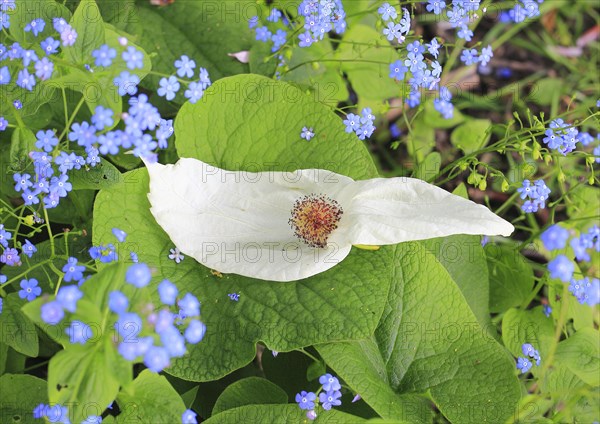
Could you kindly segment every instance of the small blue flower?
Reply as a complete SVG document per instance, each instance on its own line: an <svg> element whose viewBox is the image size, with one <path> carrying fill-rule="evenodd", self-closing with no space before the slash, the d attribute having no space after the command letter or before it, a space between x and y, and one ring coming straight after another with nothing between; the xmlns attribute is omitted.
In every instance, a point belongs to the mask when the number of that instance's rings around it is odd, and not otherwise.
<svg viewBox="0 0 600 424"><path fill-rule="evenodd" d="M90 326L81 321L77 320L73 320L70 325L65 331L69 338L70 343L74 344L78 343L84 345L89 339L93 337L93 334Z"/></svg>
<svg viewBox="0 0 600 424"><path fill-rule="evenodd" d="M129 46L126 51L122 52L122 58L126 63L127 68L133 70L139 68L143 68L143 60L144 56L142 52L138 51L135 47Z"/></svg>
<svg viewBox="0 0 600 424"><path fill-rule="evenodd" d="M277 9L272 9L270 13L267 17L266 19L267 21L275 23L278 22L282 15L282 13Z"/></svg>
<svg viewBox="0 0 600 424"><path fill-rule="evenodd" d="M569 237L569 231L565 229L557 224L554 224L546 229L541 235L540 237L546 249L550 250L563 249L566 245L567 241Z"/></svg>
<svg viewBox="0 0 600 424"><path fill-rule="evenodd" d="M35 145L38 149L42 149L46 152L50 152L58 145L59 141L54 132L50 130L39 130L36 134L36 141Z"/></svg>
<svg viewBox="0 0 600 424"><path fill-rule="evenodd" d="M4 229L4 225L0 223L0 245L1 245L6 248L8 247L8 240L12 239L12 234L6 230Z"/></svg>
<svg viewBox="0 0 600 424"><path fill-rule="evenodd" d="M182 415L182 416L181 420L182 424L197 424L197 420L196 418L197 414L193 411L191 409L187 409Z"/></svg>
<svg viewBox="0 0 600 424"><path fill-rule="evenodd" d="M20 283L21 290L19 292L19 296L21 299L25 299L30 302L36 298L41 295L42 289L38 285L38 280L32 278L28 280L24 278Z"/></svg>
<svg viewBox="0 0 600 424"><path fill-rule="evenodd" d="M25 32L31 32L35 35L33 36L38 36L40 32L44 30L45 25L45 21L44 20L40 18L36 18L26 25L24 29Z"/></svg>
<svg viewBox="0 0 600 424"><path fill-rule="evenodd" d="M378 15L379 13L384 21L392 20L397 18L397 13L396 9L386 2L386 3L382 4L378 9Z"/></svg>
<svg viewBox="0 0 600 424"><path fill-rule="evenodd" d="M147 264L143 263L138 263L130 266L126 272L126 276L125 277L127 282L139 288L144 287L148 285L152 277L151 271Z"/></svg>
<svg viewBox="0 0 600 424"><path fill-rule="evenodd" d="M314 402L316 398L316 394L312 392L301 391L301 392L296 394L295 400L298 404L301 409L306 410L313 410L315 406Z"/></svg>
<svg viewBox="0 0 600 424"><path fill-rule="evenodd" d="M120 314L125 313L129 305L129 300L126 295L119 291L113 291L109 294L109 298L108 305L110 310L115 313Z"/></svg>
<svg viewBox="0 0 600 424"><path fill-rule="evenodd" d="M436 38L433 38L429 44L426 44L429 53L437 59L439 54L439 49L441 46L437 40Z"/></svg>
<svg viewBox="0 0 600 424"><path fill-rule="evenodd" d="M106 108L102 106L97 106L94 113L91 118L92 123L97 130L101 130L108 127L112 126L114 122L112 109Z"/></svg>
<svg viewBox="0 0 600 424"><path fill-rule="evenodd" d="M574 253L577 260L581 262L584 261L586 262L592 260L587 250L588 248L592 247L591 242L587 239L583 233L580 237L576 237L572 239L569 243Z"/></svg>
<svg viewBox="0 0 600 424"><path fill-rule="evenodd" d="M479 62L480 62L482 66L486 66L490 61L493 56L493 53L492 48L489 44L488 46L482 49L481 54L479 58Z"/></svg>
<svg viewBox="0 0 600 424"><path fill-rule="evenodd" d="M299 47L308 47L313 44L314 41L312 33L309 31L305 31L307 32L302 33L298 36L299 40Z"/></svg>
<svg viewBox="0 0 600 424"><path fill-rule="evenodd" d="M78 34L74 28L67 24L60 33L61 39L64 47L65 46L72 46L76 41L78 37Z"/></svg>
<svg viewBox="0 0 600 424"><path fill-rule="evenodd" d="M64 286L60 288L56 296L56 301L65 309L72 313L76 312L76 308L77 302L83 297L83 293L77 286L73 285L71 286Z"/></svg>
<svg viewBox="0 0 600 424"><path fill-rule="evenodd" d="M564 282L569 282L572 276L575 269L574 263L565 256L566 255L559 255L548 264L548 269L550 273L551 278L555 278L559 279Z"/></svg>
<svg viewBox="0 0 600 424"><path fill-rule="evenodd" d="M91 54L95 59L95 66L110 67L112 64L113 59L116 58L117 53L115 49L110 47L106 44L102 44L98 49L94 50Z"/></svg>
<svg viewBox="0 0 600 424"><path fill-rule="evenodd" d="M37 249L34 244L33 244L28 240L26 239L24 244L22 246L22 253L26 255L31 258L34 253L37 252Z"/></svg>
<svg viewBox="0 0 600 424"><path fill-rule="evenodd" d="M23 105L21 101L17 99L13 101L13 105L16 110L21 110L23 107Z"/></svg>
<svg viewBox="0 0 600 424"><path fill-rule="evenodd" d="M309 127L303 127L300 135L301 137L302 138L308 140L306 141L310 141L315 135L315 134L312 127L308 128Z"/></svg>
<svg viewBox="0 0 600 424"><path fill-rule="evenodd" d="M114 325L119 335L123 337L126 342L132 342L137 340L137 336L142 330L142 320L138 314L131 312L120 313L117 321L116 321Z"/></svg>
<svg viewBox="0 0 600 424"><path fill-rule="evenodd" d="M206 332L206 325L201 321L195 319L190 322L188 326L185 330L185 338L189 343L194 344L201 342Z"/></svg>
<svg viewBox="0 0 600 424"><path fill-rule="evenodd" d="M345 130L348 134L349 133L356 131L360 128L360 116L357 115L352 113L348 113L350 114L347 114L346 118L343 122L346 127Z"/></svg>
<svg viewBox="0 0 600 424"><path fill-rule="evenodd" d="M259 27L257 27L255 31L256 33L256 40L259 41L266 42L271 39L272 33L269 31L267 27L263 26Z"/></svg>
<svg viewBox="0 0 600 424"><path fill-rule="evenodd" d="M101 416L93 415L89 415L83 422L82 420L82 424L98 424L102 423L102 418Z"/></svg>
<svg viewBox="0 0 600 424"><path fill-rule="evenodd" d="M325 392L321 392L319 395L319 399L321 403L324 410L330 410L333 406L337 406L341 405L341 400L339 399L342 395L340 391L329 391Z"/></svg>
<svg viewBox="0 0 600 424"><path fill-rule="evenodd" d="M341 389L341 386L338 379L332 375L328 373L323 375L319 377L319 383L323 386L323 390L327 392L333 391L337 391Z"/></svg>
<svg viewBox="0 0 600 424"><path fill-rule="evenodd" d="M127 236L127 233L120 229L116 228L112 228L112 232L119 242L123 243L125 240Z"/></svg>
<svg viewBox="0 0 600 424"><path fill-rule="evenodd" d="M227 295L232 301L238 302L239 300L239 294L237 293L231 293Z"/></svg>
<svg viewBox="0 0 600 424"><path fill-rule="evenodd" d="M170 358L168 352L164 347L159 347L153 346L149 348L144 356L144 364L152 371L157 373L162 371L162 370L170 365Z"/></svg>
<svg viewBox="0 0 600 424"><path fill-rule="evenodd" d="M10 15L6 14L7 13L0 12L0 29L6 28L6 29L10 28Z"/></svg>
<svg viewBox="0 0 600 424"><path fill-rule="evenodd" d="M200 315L200 303L196 297L190 293L187 293L183 298L178 301L178 305L181 310L186 317L196 316Z"/></svg>
<svg viewBox="0 0 600 424"><path fill-rule="evenodd" d="M478 57L478 53L476 49L470 49L466 48L468 49L464 49L461 55L460 59L466 66L471 65L475 63L479 60Z"/></svg>
<svg viewBox="0 0 600 424"><path fill-rule="evenodd" d="M56 54L58 51L58 47L60 46L60 42L51 37L49 37L40 43L41 47L44 51L46 55Z"/></svg>
<svg viewBox="0 0 600 424"><path fill-rule="evenodd" d="M403 63L401 60L397 60L389 65L390 72L389 77L399 81L404 79L405 75L408 71L408 69Z"/></svg>
<svg viewBox="0 0 600 424"><path fill-rule="evenodd" d="M61 305L58 301L52 301L41 306L41 319L46 323L52 325L56 325L63 319L64 315L63 307Z"/></svg>
<svg viewBox="0 0 600 424"><path fill-rule="evenodd" d="M42 81L49 79L51 77L54 70L54 64L45 57L35 63L34 67L35 69L35 75Z"/></svg>
<svg viewBox="0 0 600 424"><path fill-rule="evenodd" d="M249 29L252 29L256 27L258 23L259 18L257 17L259 16L254 16L250 18L249 17L248 24Z"/></svg>
<svg viewBox="0 0 600 424"><path fill-rule="evenodd" d="M138 76L134 74L132 75L127 71L123 71L119 76L114 79L114 85L118 87L118 92L120 96L129 95L135 95L137 92L137 85L141 82Z"/></svg>
<svg viewBox="0 0 600 424"><path fill-rule="evenodd" d="M204 87L202 83L198 82L191 82L188 87L188 89L184 92L184 96L189 99L190 103L194 104L203 97L204 91Z"/></svg>
<svg viewBox="0 0 600 424"><path fill-rule="evenodd" d="M273 43L272 49L272 52L278 51L280 47L284 45L287 39L287 32L283 30L279 29L276 33L272 35L271 39Z"/></svg>
<svg viewBox="0 0 600 424"><path fill-rule="evenodd" d="M36 85L36 81L34 75L30 74L27 69L21 69L23 70L19 71L16 83L19 87L23 88L29 91L32 91L34 86Z"/></svg>
<svg viewBox="0 0 600 424"><path fill-rule="evenodd" d="M190 59L187 55L182 55L181 58L175 61L174 65L177 70L177 76L182 77L192 78L194 75L194 70L196 66L195 61Z"/></svg>
<svg viewBox="0 0 600 424"><path fill-rule="evenodd" d="M516 367L520 370L522 374L526 373L531 369L532 365L533 365L531 361L526 358L520 357L519 357L517 361L517 363Z"/></svg>
<svg viewBox="0 0 600 424"><path fill-rule="evenodd" d="M62 271L65 272L64 279L65 282L76 281L80 281L83 277L83 271L85 271L85 266L78 265L78 258L70 257L65 265L63 266Z"/></svg>
<svg viewBox="0 0 600 424"><path fill-rule="evenodd" d="M397 39L401 37L401 27L400 25L393 22L388 22L387 27L383 29L383 33L386 37L388 41L393 41L391 40Z"/></svg>
<svg viewBox="0 0 600 424"><path fill-rule="evenodd" d="M72 191L72 184L66 180L68 180L68 176L67 174L56 177L52 177L50 181L49 189L51 193L54 192L60 197L66 197L68 192ZM71 168L72 170L72 165Z"/></svg>
<svg viewBox="0 0 600 424"><path fill-rule="evenodd" d="M9 84L11 80L11 76L7 66L3 66L5 67L0 68L0 85L5 85Z"/></svg>
<svg viewBox="0 0 600 424"><path fill-rule="evenodd" d="M169 101L173 100L176 94L180 88L180 84L175 76L171 76L168 78L162 78L159 82L160 87L158 88L157 93L159 96L164 97Z"/></svg>
<svg viewBox="0 0 600 424"><path fill-rule="evenodd" d="M447 7L444 1L438 0L428 0L428 4L427 4L426 8L428 12L432 12L436 15L440 15L441 14L443 9Z"/></svg>
<svg viewBox="0 0 600 424"><path fill-rule="evenodd" d="M20 258L17 250L13 248L6 248L2 254L0 256L0 262L5 264L8 266L16 266L20 265Z"/></svg>
<svg viewBox="0 0 600 424"><path fill-rule="evenodd" d="M5 131L8 126L8 121L2 116L0 116L0 131Z"/></svg>
<svg viewBox="0 0 600 424"><path fill-rule="evenodd" d="M174 305L178 294L178 289L173 283L168 280L163 280L158 286L158 292L162 303L166 305Z"/></svg>

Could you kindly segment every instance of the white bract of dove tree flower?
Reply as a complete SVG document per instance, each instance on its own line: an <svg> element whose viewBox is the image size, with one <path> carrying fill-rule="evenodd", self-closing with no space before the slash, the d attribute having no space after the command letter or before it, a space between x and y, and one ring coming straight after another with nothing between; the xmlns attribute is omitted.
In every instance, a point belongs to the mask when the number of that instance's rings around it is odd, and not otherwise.
<svg viewBox="0 0 600 424"><path fill-rule="evenodd" d="M511 224L480 205L418 179L408 178L378 178L360 181L323 169L309 169L292 172L252 172L223 170L193 158L182 158L175 164L146 163L150 175L149 199L153 216L181 252L215 271L274 281L293 281L309 277L332 268L348 255L353 245L378 246L459 234L509 235L515 230Z"/></svg>

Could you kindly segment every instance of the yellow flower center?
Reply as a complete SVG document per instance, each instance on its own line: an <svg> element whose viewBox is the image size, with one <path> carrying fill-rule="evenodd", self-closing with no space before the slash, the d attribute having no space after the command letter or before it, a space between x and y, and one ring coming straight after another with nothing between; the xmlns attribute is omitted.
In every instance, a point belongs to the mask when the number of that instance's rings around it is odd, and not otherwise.
<svg viewBox="0 0 600 424"><path fill-rule="evenodd" d="M338 223L343 213L341 206L336 201L329 198L324 195L319 195L311 194L298 199L294 204L289 222L296 236L310 246L315 247L323 248L327 246L327 240L330 234L338 227Z"/></svg>

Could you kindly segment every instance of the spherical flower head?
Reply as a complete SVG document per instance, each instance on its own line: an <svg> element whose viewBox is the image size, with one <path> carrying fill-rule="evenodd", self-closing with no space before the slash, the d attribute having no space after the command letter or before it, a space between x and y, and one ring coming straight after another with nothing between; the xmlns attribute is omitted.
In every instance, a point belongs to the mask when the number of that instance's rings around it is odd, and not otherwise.
<svg viewBox="0 0 600 424"><path fill-rule="evenodd" d="M296 394L295 400L298 404L301 409L306 410L313 410L315 406L314 402L316 398L316 394L312 392L301 391L301 392Z"/></svg>
<svg viewBox="0 0 600 424"><path fill-rule="evenodd" d="M81 321L77 320L73 320L70 325L65 331L69 338L70 343L74 344L78 343L84 345L90 338L94 337L90 326Z"/></svg>
<svg viewBox="0 0 600 424"><path fill-rule="evenodd" d="M555 278L559 279L564 282L569 282L572 276L575 269L574 263L565 256L566 255L559 255L548 264L548 270L549 268L551 278Z"/></svg>
<svg viewBox="0 0 600 424"><path fill-rule="evenodd" d="M341 405L341 400L339 399L342 395L340 391L332 390L333 391L321 392L319 395L319 400L321 403L324 410L330 410L333 406L337 406Z"/></svg>
<svg viewBox="0 0 600 424"><path fill-rule="evenodd" d="M65 282L76 281L80 281L83 277L83 271L85 271L85 266L81 265L78 265L78 258L70 257L65 265L63 266L62 271L65 272L64 279Z"/></svg>
<svg viewBox="0 0 600 424"><path fill-rule="evenodd" d="M533 364L532 363L529 359L521 357L519 357L517 361L517 363L516 367L520 370L522 374L527 373L531 368Z"/></svg>
<svg viewBox="0 0 600 424"><path fill-rule="evenodd" d="M187 409L182 415L182 424L197 424L197 422L196 418L197 414L193 411L191 409Z"/></svg>
<svg viewBox="0 0 600 424"><path fill-rule="evenodd" d="M25 299L30 302L36 298L40 295L42 291L40 287L38 287L38 281L33 278L31 279L23 279L20 283L21 290L19 292L19 296L21 299Z"/></svg>
<svg viewBox="0 0 600 424"><path fill-rule="evenodd" d="M184 333L185 338L188 342L192 344L196 344L200 342L203 338L206 332L206 325L198 320L192 320L189 324Z"/></svg>
<svg viewBox="0 0 600 424"><path fill-rule="evenodd" d="M148 369L152 371L157 373L162 371L162 370L170 365L170 358L168 352L164 347L159 347L153 346L149 348L144 356L144 363Z"/></svg>
<svg viewBox="0 0 600 424"><path fill-rule="evenodd" d="M554 224L544 231L540 237L546 249L550 250L563 249L566 245L567 241L569 237L569 231L557 224Z"/></svg>
<svg viewBox="0 0 600 424"><path fill-rule="evenodd" d="M108 305L110 310L115 313L120 314L125 313L129 305L129 300L126 295L119 291L113 291L109 294L109 298Z"/></svg>
<svg viewBox="0 0 600 424"><path fill-rule="evenodd" d="M125 240L127 236L127 233L124 231L120 229L116 228L112 228L112 232L119 242L123 243Z"/></svg>
<svg viewBox="0 0 600 424"><path fill-rule="evenodd" d="M57 301L52 301L45 304L41 306L41 319L46 323L52 325L57 325L64 317L64 313L62 305Z"/></svg>
<svg viewBox="0 0 600 424"><path fill-rule="evenodd" d="M147 264L143 263L138 263L130 266L127 271L125 277L127 282L139 288L147 286L151 280L152 276L151 270Z"/></svg>
<svg viewBox="0 0 600 424"><path fill-rule="evenodd" d="M176 286L171 281L164 279L158 286L158 292L162 303L166 305L174 305L178 294L178 290Z"/></svg>
<svg viewBox="0 0 600 424"><path fill-rule="evenodd" d="M190 293L187 293L183 298L178 301L178 305L182 312L186 317L199 316L200 314L200 303L196 297Z"/></svg>
<svg viewBox="0 0 600 424"><path fill-rule="evenodd" d="M337 391L341 389L341 386L338 379L330 374L329 373L322 375L319 379L319 383L323 386L323 390L327 392L333 391Z"/></svg>

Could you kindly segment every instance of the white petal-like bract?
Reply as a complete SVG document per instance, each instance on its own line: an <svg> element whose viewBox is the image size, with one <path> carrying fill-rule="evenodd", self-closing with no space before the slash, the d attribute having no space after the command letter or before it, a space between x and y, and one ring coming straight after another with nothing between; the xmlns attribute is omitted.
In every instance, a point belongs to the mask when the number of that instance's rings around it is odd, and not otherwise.
<svg viewBox="0 0 600 424"><path fill-rule="evenodd" d="M410 178L375 179L359 181L326 170L312 169L289 172L268 171L262 172L226 171L192 158L183 158L173 165L146 163L150 177L149 199L153 216L182 253L217 271L274 281L292 281L302 279L330 269L346 257L354 244L381 245L459 234L509 235L513 230L512 225L491 212L487 208L419 180ZM327 242L319 246L319 239ZM292 218L293 211L299 212Z"/></svg>

